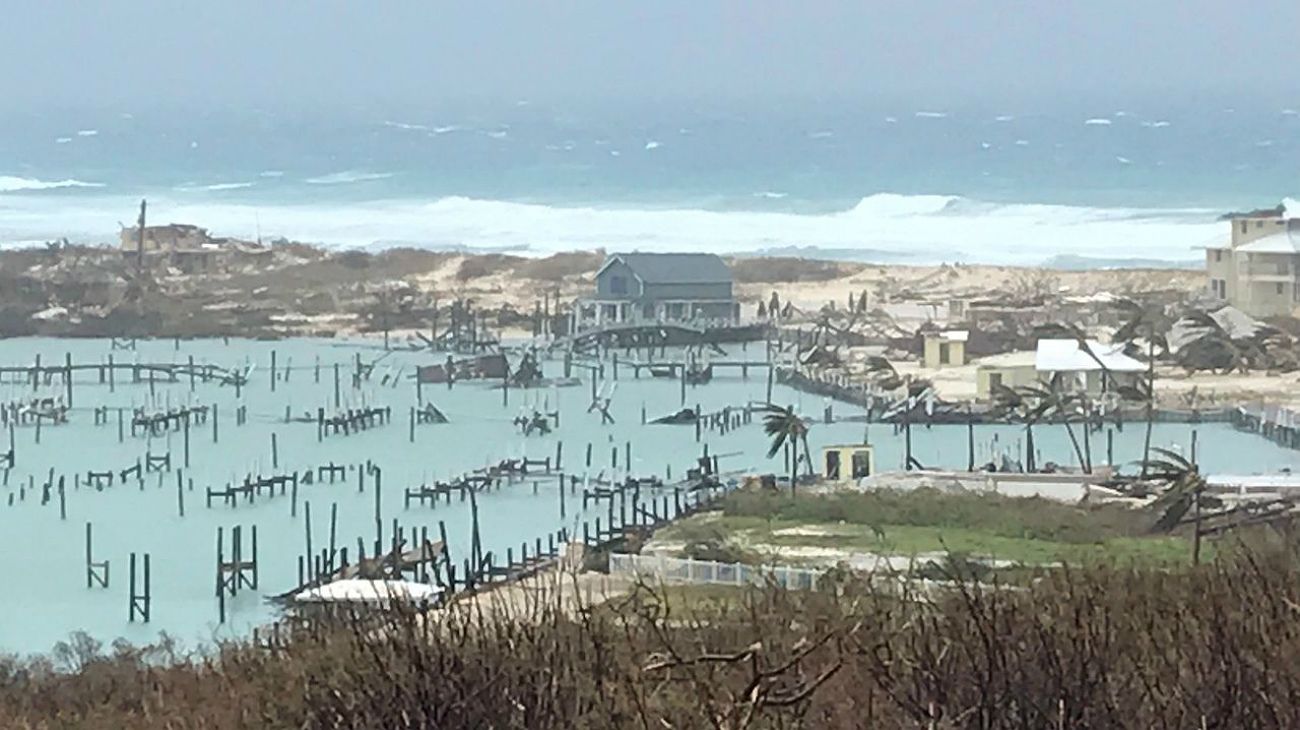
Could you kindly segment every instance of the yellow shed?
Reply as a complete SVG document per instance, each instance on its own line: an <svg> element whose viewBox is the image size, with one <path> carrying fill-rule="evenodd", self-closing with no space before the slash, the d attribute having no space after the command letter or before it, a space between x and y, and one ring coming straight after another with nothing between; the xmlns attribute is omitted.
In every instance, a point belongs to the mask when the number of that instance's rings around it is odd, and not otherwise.
<svg viewBox="0 0 1300 730"><path fill-rule="evenodd" d="M843 484L856 484L858 480L874 474L874 458L873 447L868 444L853 444L851 445L835 445L823 447L822 452L823 477L827 482Z"/></svg>
<svg viewBox="0 0 1300 730"><path fill-rule="evenodd" d="M996 385L1002 385L1011 388L1034 385L1039 382L1036 366L1036 353L1032 351L1021 351L992 356L979 361L976 370L976 394L978 399L987 400L991 398L991 393Z"/></svg>
<svg viewBox="0 0 1300 730"><path fill-rule="evenodd" d="M968 335L968 331L945 331L937 333L927 334L924 339L924 348L922 364L924 368L960 367L966 363L965 351Z"/></svg>

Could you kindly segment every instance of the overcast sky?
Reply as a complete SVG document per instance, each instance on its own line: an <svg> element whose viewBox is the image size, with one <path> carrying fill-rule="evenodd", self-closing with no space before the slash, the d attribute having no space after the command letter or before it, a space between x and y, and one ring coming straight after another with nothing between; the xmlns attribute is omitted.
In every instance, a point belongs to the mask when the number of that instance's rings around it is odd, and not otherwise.
<svg viewBox="0 0 1300 730"><path fill-rule="evenodd" d="M1295 0L1117 0L1006 2L963 0L801 0L678 0L559 2L524 0L506 2L219 0L6 1L0 26L0 105L149 107L160 100L217 107L231 105L427 104L462 98L632 100L699 97L866 99L958 104L969 100L1078 97L1126 99L1149 92L1175 97L1255 94L1276 98L1279 104L1300 103L1300 3Z"/></svg>

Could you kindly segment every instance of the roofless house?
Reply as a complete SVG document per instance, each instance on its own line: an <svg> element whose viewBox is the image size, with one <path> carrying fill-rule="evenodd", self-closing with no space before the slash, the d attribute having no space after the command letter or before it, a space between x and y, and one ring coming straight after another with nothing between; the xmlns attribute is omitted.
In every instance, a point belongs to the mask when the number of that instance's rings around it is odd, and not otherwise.
<svg viewBox="0 0 1300 730"><path fill-rule="evenodd" d="M712 254L686 253L621 253L610 255L596 274L596 292L593 296L579 302L579 329L607 326L613 324L641 324L661 322L708 324L731 324L739 319L739 306L733 295L733 277L731 271L719 256Z"/></svg>

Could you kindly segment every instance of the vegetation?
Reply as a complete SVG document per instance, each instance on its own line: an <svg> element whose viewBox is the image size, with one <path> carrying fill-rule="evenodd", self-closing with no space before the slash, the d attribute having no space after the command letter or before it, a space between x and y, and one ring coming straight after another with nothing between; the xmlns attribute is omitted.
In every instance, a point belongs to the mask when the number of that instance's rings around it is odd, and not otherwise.
<svg viewBox="0 0 1300 730"><path fill-rule="evenodd" d="M598 610L564 613L545 595L518 614L452 609L433 619L397 611L382 626L352 618L310 626L273 649L229 643L202 657L181 655L167 645L143 651L119 647L105 653L90 640L76 640L57 656L0 662L0 720L6 727L159 728L610 728L1005 728L1296 727L1300 722L1300 669L1291 659L1300 649L1300 570L1294 547L1277 538L1276 545L1181 569L1102 565L1053 571L1019 590L961 580L972 567L955 558L933 577L954 581L946 591L879 590L864 578L840 572L816 592L788 593L771 587L662 590L648 584Z"/></svg>
<svg viewBox="0 0 1300 730"><path fill-rule="evenodd" d="M787 449L788 460L790 467L790 487L792 496L797 488L799 456L798 449L802 446L810 475L812 470L812 461L807 439L809 427L807 423L797 414L792 406L784 408L768 404L764 418L764 431L772 439L767 455L768 459L774 457L783 447Z"/></svg>

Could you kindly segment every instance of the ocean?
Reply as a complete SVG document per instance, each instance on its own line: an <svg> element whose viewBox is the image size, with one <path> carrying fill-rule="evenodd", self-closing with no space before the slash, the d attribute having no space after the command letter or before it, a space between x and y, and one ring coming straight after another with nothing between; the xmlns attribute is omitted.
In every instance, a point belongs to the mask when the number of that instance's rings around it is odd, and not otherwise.
<svg viewBox="0 0 1300 730"><path fill-rule="evenodd" d="M504 251L533 255L572 249L713 251L726 254L795 253L878 262L1040 264L1064 255L1109 266L1144 260L1183 264L1198 260L1198 248L1227 233L1216 217L1231 208L1275 206L1300 188L1300 113L1266 101L1247 108L1202 101L1123 109L1064 104L1052 109L892 108L838 103L742 104L642 104L614 109L523 102L431 105L421 108L274 112L254 109L0 111L0 244L13 246L66 237L74 242L114 243L119 225L134 223L140 198L149 198L152 222L189 222L228 236L294 239L336 247L409 246Z"/></svg>

